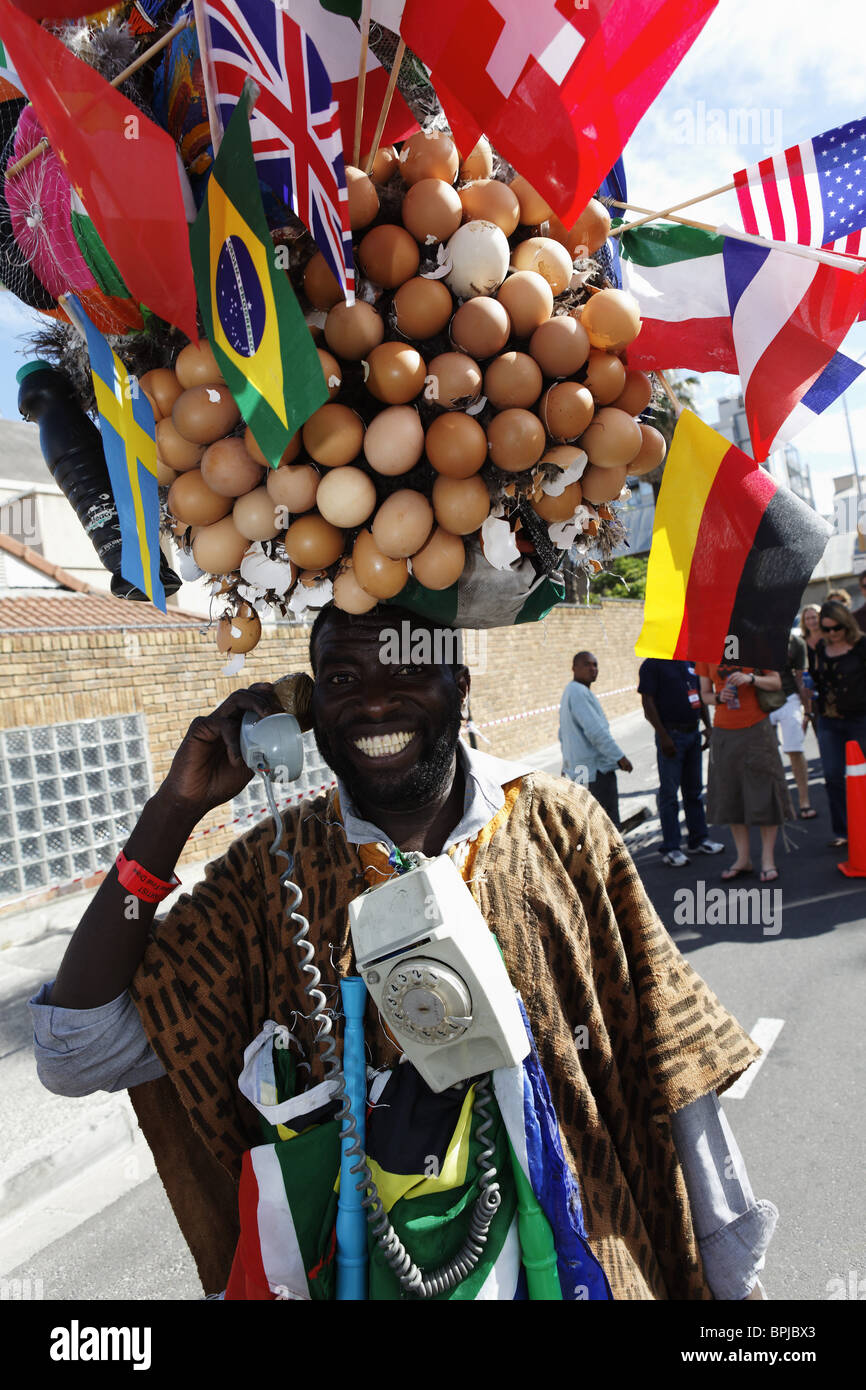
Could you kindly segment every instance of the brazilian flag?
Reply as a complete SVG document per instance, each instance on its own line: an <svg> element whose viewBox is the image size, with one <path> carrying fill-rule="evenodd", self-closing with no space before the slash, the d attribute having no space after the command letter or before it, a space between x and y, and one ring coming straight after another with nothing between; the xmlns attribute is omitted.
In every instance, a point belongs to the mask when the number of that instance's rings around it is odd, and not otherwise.
<svg viewBox="0 0 866 1390"><path fill-rule="evenodd" d="M315 345L285 270L279 267L262 206L250 135L251 91L246 83L224 136L208 182L207 195L190 233L192 261L197 293L206 334L229 389L264 455L276 468L293 434L329 397Z"/></svg>

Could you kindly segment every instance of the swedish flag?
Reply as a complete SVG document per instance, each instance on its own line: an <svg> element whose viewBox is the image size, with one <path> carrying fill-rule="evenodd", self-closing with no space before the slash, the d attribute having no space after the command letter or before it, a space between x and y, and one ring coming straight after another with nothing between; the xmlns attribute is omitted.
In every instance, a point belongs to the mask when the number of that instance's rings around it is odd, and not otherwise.
<svg viewBox="0 0 866 1390"><path fill-rule="evenodd" d="M284 269L276 266L276 255L262 207L251 142L249 121L252 97L246 84L224 137L208 183L207 194L190 235L194 276L205 332L231 392L263 453L276 468L293 434L329 396L316 349Z"/></svg>
<svg viewBox="0 0 866 1390"><path fill-rule="evenodd" d="M152 409L136 378L131 377L106 340L88 318L76 296L66 295L64 301L74 319L86 335L100 424L103 447L121 532L121 576L148 596L161 611L166 612L166 598L160 574L159 501L156 473L155 425Z"/></svg>

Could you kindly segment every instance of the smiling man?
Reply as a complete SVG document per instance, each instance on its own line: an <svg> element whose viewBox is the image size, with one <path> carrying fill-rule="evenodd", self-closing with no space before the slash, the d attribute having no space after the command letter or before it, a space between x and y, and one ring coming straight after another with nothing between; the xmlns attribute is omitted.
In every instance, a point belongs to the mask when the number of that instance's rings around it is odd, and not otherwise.
<svg viewBox="0 0 866 1390"><path fill-rule="evenodd" d="M311 634L312 714L318 747L338 777L338 789L284 812L285 845L310 928L311 961L328 992L355 968L347 906L362 891L399 873L408 852L451 855L500 949L513 987L520 991L559 1125L568 1183L577 1182L591 1255L616 1299L752 1298L777 1213L770 1203L756 1202L717 1096L757 1055L756 1047L679 954L648 901L621 838L587 790L469 749L458 737L469 672L450 662L396 664L383 658L383 629L401 616L423 630L431 625L390 607L354 617L326 608ZM208 869L207 878L151 930L157 900L169 888L174 864L194 824L250 780L238 747L242 712L273 713L273 689L258 685L232 695L212 716L194 720L164 783L143 811L120 864L104 882L70 943L56 980L32 1000L40 1077L64 1095L127 1088L208 1294L234 1287L238 1243L238 1186L242 1218L258 1208L244 1188L245 1152L262 1144L261 1118L277 1123L275 1103L259 1104L244 1080L255 1067L255 1040L282 1029L301 1061L288 1104L295 1123L286 1133L315 1133L297 1107L324 1080L321 1057L289 907L268 821L253 828ZM434 1096L418 1078L408 1111L384 1104L386 1148L398 1134L424 1149L426 1117L438 1105L461 1109L463 1094ZM369 1062L382 1082L414 1078L368 996L364 1023ZM513 1272L485 1282L472 1297L525 1297L525 1283ZM306 1269L305 1297L314 1297L334 1247L327 1237L321 1261ZM451 1258L466 1237L470 1203L462 1203L444 1252Z"/></svg>

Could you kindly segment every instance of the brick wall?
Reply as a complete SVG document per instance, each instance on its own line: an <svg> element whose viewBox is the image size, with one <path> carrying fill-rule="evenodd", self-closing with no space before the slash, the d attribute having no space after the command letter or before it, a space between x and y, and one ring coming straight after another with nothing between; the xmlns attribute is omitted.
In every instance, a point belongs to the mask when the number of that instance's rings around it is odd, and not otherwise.
<svg viewBox="0 0 866 1390"><path fill-rule="evenodd" d="M239 677L224 678L218 675L224 660L215 653L212 635L193 624L186 628L15 634L0 637L0 660L5 677L0 690L0 728L36 726L118 714L143 713L146 719L154 787L162 780L192 717L209 711L240 686L275 679L289 671L307 668L308 628L288 627L267 631ZM628 692L602 702L610 718L634 708L637 662L633 650L643 613L642 603L619 599L594 608L559 607L542 622L486 633L486 671L476 673L472 689L472 716L478 725L558 703L570 675L572 657L581 647L595 651L601 668L596 693L628 687ZM479 742L483 749L506 757L525 754L557 741L557 709L528 718L514 719L483 729L490 743ZM204 821L186 850L186 859L219 853L239 831L237 827L211 832L204 839L200 832L225 820L223 807Z"/></svg>

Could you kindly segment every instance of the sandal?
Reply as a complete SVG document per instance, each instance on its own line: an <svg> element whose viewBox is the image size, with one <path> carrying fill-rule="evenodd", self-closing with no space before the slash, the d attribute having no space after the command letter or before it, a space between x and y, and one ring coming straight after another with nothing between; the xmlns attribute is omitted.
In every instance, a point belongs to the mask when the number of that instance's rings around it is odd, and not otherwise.
<svg viewBox="0 0 866 1390"><path fill-rule="evenodd" d="M780 874L777 868L773 867L771 868L762 868L760 872L760 883L766 883L774 882L779 879Z"/></svg>
<svg viewBox="0 0 866 1390"><path fill-rule="evenodd" d="M799 809L799 819L804 820L812 819L817 817L817 810L810 806Z"/></svg>
<svg viewBox="0 0 866 1390"><path fill-rule="evenodd" d="M847 837L843 837L839 836L828 842L828 847L838 849L846 846L848 842Z"/></svg>
<svg viewBox="0 0 866 1390"><path fill-rule="evenodd" d="M723 881L731 881L738 878L752 874L754 870L753 866L751 864L738 868L732 868L722 872L721 877Z"/></svg>

